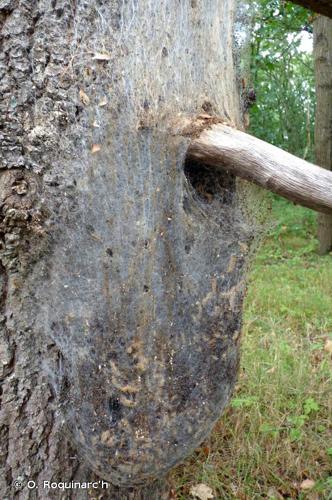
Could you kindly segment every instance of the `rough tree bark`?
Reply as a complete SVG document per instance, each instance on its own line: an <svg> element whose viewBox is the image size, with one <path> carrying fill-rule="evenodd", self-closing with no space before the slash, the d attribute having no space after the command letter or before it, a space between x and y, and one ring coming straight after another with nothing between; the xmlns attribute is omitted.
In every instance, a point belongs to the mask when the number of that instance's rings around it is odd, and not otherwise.
<svg viewBox="0 0 332 500"><path fill-rule="evenodd" d="M230 396L237 372L242 300L245 288L244 273L254 229L250 224L248 187L229 176L190 162L182 166L189 139L173 135L170 124L178 113L191 117L204 110L241 125L233 55L234 0L171 0L128 2L117 0L2 0L0 4L1 42L0 65L1 153L0 204L1 270L1 439L0 484L1 498L87 498L87 491L43 488L43 481L107 479L121 489L100 491L104 498L163 498L166 484L152 482L194 449L209 432ZM27 480L34 481L39 489L28 489Z"/></svg>
<svg viewBox="0 0 332 500"><path fill-rule="evenodd" d="M323 167L332 171L332 20L322 16L318 16L314 23L314 50L317 106L316 111L315 134L315 146L316 162ZM323 255L332 250L332 215L319 215L318 222L319 253Z"/></svg>

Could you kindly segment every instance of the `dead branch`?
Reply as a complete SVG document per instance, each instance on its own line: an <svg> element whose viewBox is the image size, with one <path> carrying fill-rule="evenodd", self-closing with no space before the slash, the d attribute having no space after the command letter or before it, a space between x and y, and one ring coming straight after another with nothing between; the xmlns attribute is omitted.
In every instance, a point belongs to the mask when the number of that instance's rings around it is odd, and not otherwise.
<svg viewBox="0 0 332 500"><path fill-rule="evenodd" d="M230 173L252 182L299 204L324 213L332 213L332 173L324 169L290 154L276 147L245 133L220 123L218 123L203 131L197 139L193 140L188 149L187 157L215 167L226 169Z"/></svg>

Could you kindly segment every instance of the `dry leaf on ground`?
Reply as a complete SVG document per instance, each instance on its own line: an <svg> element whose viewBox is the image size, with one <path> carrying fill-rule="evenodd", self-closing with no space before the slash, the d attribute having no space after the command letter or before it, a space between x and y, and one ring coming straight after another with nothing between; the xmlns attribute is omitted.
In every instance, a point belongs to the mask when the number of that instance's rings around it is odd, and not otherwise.
<svg viewBox="0 0 332 500"><path fill-rule="evenodd" d="M327 352L332 354L332 340L327 340L324 346L324 350Z"/></svg>
<svg viewBox="0 0 332 500"><path fill-rule="evenodd" d="M300 484L300 488L303 490L308 490L312 489L315 485L315 481L314 481L310 479L306 479Z"/></svg>
<svg viewBox="0 0 332 500"><path fill-rule="evenodd" d="M190 494L191 496L199 499L200 500L206 500L213 499L213 493L211 488L206 485L202 483L195 485L190 488Z"/></svg>

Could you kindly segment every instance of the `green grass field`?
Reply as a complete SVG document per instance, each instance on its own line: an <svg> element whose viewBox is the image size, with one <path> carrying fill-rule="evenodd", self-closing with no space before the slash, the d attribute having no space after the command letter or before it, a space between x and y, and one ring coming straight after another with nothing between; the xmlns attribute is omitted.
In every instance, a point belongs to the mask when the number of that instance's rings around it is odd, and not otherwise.
<svg viewBox="0 0 332 500"><path fill-rule="evenodd" d="M271 499L327 500L332 498L331 356L332 326L332 255L321 257L317 255L316 214L309 210L295 206L277 197L272 197L272 219L274 223L255 258L250 275L244 314L241 368L237 385L232 401L210 437L185 464L179 466L173 473L174 497L180 500L192 498L189 492L193 485L203 483L211 488L215 499L240 500Z"/></svg>

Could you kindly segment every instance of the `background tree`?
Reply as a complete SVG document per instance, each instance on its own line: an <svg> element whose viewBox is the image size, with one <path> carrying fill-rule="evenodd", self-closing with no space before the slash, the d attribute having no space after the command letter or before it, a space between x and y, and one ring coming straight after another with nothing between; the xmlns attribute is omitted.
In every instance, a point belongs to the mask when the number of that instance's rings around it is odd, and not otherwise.
<svg viewBox="0 0 332 500"><path fill-rule="evenodd" d="M315 22L315 76L313 56L301 49L303 33L312 33L312 17L309 11L289 2L261 0L252 4L252 35L250 59L250 83L256 90L257 102L251 110L251 122L250 131L257 136L310 161L316 159L317 163L330 169L331 161L331 77L330 20L321 16ZM318 237L320 244L319 252L323 254L331 251L332 241L332 225L330 216L318 215ZM318 106L316 113L316 127L314 139L314 123L316 94Z"/></svg>
<svg viewBox="0 0 332 500"><path fill-rule="evenodd" d="M301 48L302 34L312 32L310 12L289 2L278 0L272 1L263 0L252 4L252 21L251 48L249 57L250 63L250 84L255 88L257 100L250 113L251 118L250 129L252 134L307 160L314 161L313 151L315 95L313 63L311 54L304 52Z"/></svg>
<svg viewBox="0 0 332 500"><path fill-rule="evenodd" d="M322 14L331 18L332 18L332 5L330 0L295 0L294 4L295 3L296 3L314 11L315 12Z"/></svg>
<svg viewBox="0 0 332 500"><path fill-rule="evenodd" d="M315 140L315 147L316 163L330 170L332 169L332 20L323 16L318 16L314 23L314 48L315 70L316 86L317 106L316 117ZM325 254L332 250L332 217L320 214L318 217L318 225L319 253Z"/></svg>

